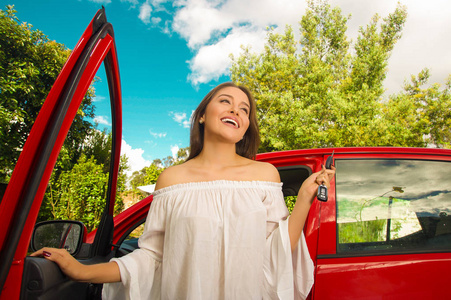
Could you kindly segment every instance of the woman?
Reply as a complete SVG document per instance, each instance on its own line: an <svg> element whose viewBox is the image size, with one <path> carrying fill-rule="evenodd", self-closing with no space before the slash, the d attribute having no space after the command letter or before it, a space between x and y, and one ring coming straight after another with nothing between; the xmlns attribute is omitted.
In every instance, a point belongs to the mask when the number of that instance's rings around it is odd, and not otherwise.
<svg viewBox="0 0 451 300"><path fill-rule="evenodd" d="M143 234L139 241L139 249L130 254L103 264L89 266L80 264L64 250L46 248L36 252L33 256L42 255L58 264L64 273L75 280L109 284L104 284L104 298L119 299L299 299L307 297L313 282L313 267L302 231L310 206L315 196L319 184L328 185L336 170L323 170L310 176L300 188L298 199L290 217L284 202L279 175L273 165L252 160L257 152L259 140L255 102L247 88L224 82L209 92L195 111L192 120L190 141L191 151L186 163L166 169L159 177Z"/></svg>

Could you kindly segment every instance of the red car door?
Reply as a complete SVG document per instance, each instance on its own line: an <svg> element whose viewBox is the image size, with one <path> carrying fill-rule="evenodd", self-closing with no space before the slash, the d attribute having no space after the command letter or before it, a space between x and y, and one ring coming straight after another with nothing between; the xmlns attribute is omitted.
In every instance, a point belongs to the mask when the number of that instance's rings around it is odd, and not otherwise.
<svg viewBox="0 0 451 300"><path fill-rule="evenodd" d="M104 9L100 9L96 14L75 47L54 84L36 120L22 151L0 205L0 280L1 294L0 299L5 300L24 298L61 299L66 296L70 299L84 299L87 286L65 280L55 264L41 263L42 259L26 257L32 233L49 179L62 145L82 100L102 62L104 62L109 86L113 123L112 127L113 141L107 203L95 240L90 249L89 257L104 257L111 251L111 239L113 232L113 213L120 154L122 120L121 109L121 91L118 64L112 25L107 22ZM28 282L22 282L27 276L29 261L42 268L41 273L53 272L54 278L64 285L52 288L52 280L48 278L35 278Z"/></svg>
<svg viewBox="0 0 451 300"><path fill-rule="evenodd" d="M356 148L354 149L336 149L335 154L335 163L337 168L333 194L321 208L316 267L315 285L312 293L313 299L449 299L448 283L451 264L451 196L450 192L451 164L451 151L442 149L398 148Z"/></svg>

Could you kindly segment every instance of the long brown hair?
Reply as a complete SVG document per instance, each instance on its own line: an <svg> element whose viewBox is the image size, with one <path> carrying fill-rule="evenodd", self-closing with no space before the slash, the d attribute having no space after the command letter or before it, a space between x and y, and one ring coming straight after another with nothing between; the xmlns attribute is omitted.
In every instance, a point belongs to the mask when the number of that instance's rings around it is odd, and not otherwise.
<svg viewBox="0 0 451 300"><path fill-rule="evenodd" d="M249 126L242 140L236 143L236 153L241 156L252 159L256 156L260 141L258 124L256 114L256 106L255 101L251 93L247 87L237 85L232 82L227 82L220 84L214 88L205 96L192 115L190 137L190 153L187 160L194 158L202 151L204 142L204 125L199 123L200 118L204 115L208 104L209 104L215 95L222 89L226 87L234 87L239 89L245 93L248 98L250 106L249 119Z"/></svg>

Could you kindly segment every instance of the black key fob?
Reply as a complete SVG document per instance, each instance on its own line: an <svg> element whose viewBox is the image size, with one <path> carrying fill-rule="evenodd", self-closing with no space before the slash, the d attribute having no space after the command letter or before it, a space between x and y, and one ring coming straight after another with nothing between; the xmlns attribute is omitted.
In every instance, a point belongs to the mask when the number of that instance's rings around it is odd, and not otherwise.
<svg viewBox="0 0 451 300"><path fill-rule="evenodd" d="M317 198L319 201L326 202L328 199L328 191L327 187L323 184L319 185L317 193ZM333 163L333 159L334 151L333 151L331 156L328 157L325 164L326 169L331 169Z"/></svg>
<svg viewBox="0 0 451 300"><path fill-rule="evenodd" d="M322 184L318 187L317 195L317 199L320 201L325 202L328 200L328 191L326 186Z"/></svg>

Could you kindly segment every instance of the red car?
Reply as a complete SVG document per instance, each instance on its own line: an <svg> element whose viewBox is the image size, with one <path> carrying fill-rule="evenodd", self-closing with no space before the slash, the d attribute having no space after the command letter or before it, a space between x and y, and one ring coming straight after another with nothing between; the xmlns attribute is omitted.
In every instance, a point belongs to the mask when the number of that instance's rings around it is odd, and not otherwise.
<svg viewBox="0 0 451 300"><path fill-rule="evenodd" d="M63 275L56 264L45 259L27 256L30 240L33 249L45 246L65 247L79 260L87 264L108 261L111 257L125 255L137 247L136 238L130 238L130 233L144 223L152 200L150 196L112 218L119 162L121 135L121 97L120 82L112 28L106 20L104 11L100 10L86 30L59 76L38 117L22 152L0 206L0 270L1 300L18 299L100 299L101 285L74 282ZM289 198L296 195L304 179L314 172L318 171L333 151L337 172L329 190L326 203L314 200L304 230L310 253L315 265L315 283L308 298L315 299L443 299L450 298L447 286L451 264L451 150L412 148L335 148L289 151L259 154L256 159L274 164L280 172L284 195ZM113 121L113 146L107 203L102 220L97 230L86 236L83 224L75 221L64 221L35 224L47 184L58 154L71 123L92 79L104 59L110 86Z"/></svg>
<svg viewBox="0 0 451 300"><path fill-rule="evenodd" d="M315 283L308 299L449 299L448 283L448 271L451 267L451 150L415 148L343 148L299 150L259 154L256 159L271 163L278 168L283 184L283 192L286 197L296 196L303 181L312 173L320 170L321 166L333 152L337 169L335 178L331 183L327 202L313 201L304 230L311 257L315 265ZM115 255L123 255L137 248L137 239L127 240L129 232L143 223L152 200L150 196L117 216L115 220L114 244L121 246Z"/></svg>

